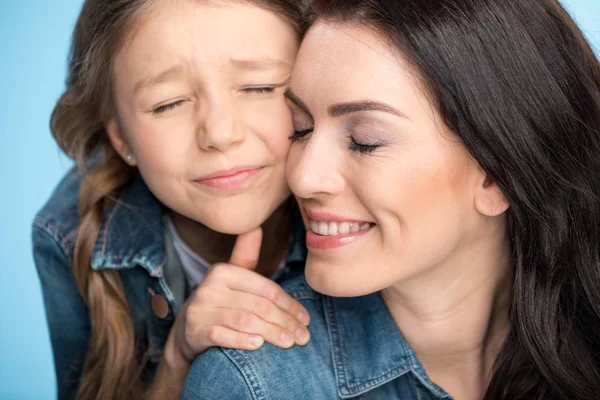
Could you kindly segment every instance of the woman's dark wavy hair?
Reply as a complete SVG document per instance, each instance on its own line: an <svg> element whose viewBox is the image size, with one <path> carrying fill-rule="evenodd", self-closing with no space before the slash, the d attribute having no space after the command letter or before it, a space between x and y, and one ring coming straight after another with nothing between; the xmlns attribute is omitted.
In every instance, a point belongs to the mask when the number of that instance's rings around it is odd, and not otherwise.
<svg viewBox="0 0 600 400"><path fill-rule="evenodd" d="M513 328L497 359L484 400L600 400L600 67L597 59L578 27L556 0L315 0L311 22L318 20L364 26L383 34L415 68L446 123L451 128L482 167L501 189L511 205L507 214L514 269L511 312Z"/></svg>

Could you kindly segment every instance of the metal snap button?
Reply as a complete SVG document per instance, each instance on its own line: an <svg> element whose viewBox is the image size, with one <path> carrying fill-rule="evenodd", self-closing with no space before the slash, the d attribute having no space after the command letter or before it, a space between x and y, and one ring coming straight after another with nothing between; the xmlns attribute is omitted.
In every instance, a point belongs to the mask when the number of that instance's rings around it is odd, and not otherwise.
<svg viewBox="0 0 600 400"><path fill-rule="evenodd" d="M162 295L155 293L152 289L148 289L152 296L151 299L151 303L152 309L155 315L160 318L163 319L167 317L169 313L169 306L167 301Z"/></svg>

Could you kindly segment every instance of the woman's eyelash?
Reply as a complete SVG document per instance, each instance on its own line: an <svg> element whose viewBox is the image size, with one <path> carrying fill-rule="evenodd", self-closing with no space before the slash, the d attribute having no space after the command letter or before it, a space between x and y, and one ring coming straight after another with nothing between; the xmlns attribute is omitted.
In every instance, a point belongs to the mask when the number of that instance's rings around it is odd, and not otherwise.
<svg viewBox="0 0 600 400"><path fill-rule="evenodd" d="M298 131L294 131L293 135L288 138L295 141L296 141L304 137L309 134L313 131L313 128Z"/></svg>
<svg viewBox="0 0 600 400"><path fill-rule="evenodd" d="M378 144L374 144L376 145L358 143L353 137L350 137L349 149L360 153L367 154L374 152L380 145Z"/></svg>
<svg viewBox="0 0 600 400"><path fill-rule="evenodd" d="M186 101L182 99L165 105L160 106L152 110L153 114L160 114L173 109L185 102Z"/></svg>
<svg viewBox="0 0 600 400"><path fill-rule="evenodd" d="M367 144L363 144L358 142L352 137L350 137L349 149L363 154L368 154L373 152L382 145L379 144L373 144L375 145ZM309 134L312 133L314 128L304 130L296 131L295 130L293 135L288 138L293 141L297 141L303 138Z"/></svg>

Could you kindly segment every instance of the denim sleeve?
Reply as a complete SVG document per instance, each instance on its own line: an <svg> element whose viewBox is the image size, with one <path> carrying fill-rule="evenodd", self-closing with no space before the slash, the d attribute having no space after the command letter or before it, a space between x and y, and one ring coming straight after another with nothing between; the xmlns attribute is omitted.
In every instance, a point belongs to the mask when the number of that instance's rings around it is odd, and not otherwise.
<svg viewBox="0 0 600 400"><path fill-rule="evenodd" d="M186 380L180 400L200 400L217 399L240 400L257 400L257 398L250 390L241 372L231 360L222 352L217 348L211 348L195 360L187 376Z"/></svg>
<svg viewBox="0 0 600 400"><path fill-rule="evenodd" d="M70 260L65 254L59 243L61 239L59 235L46 226L34 223L32 236L34 260L41 284L54 359L58 396L59 400L74 399L77 391L90 339L90 326L88 309L78 291L72 271Z"/></svg>

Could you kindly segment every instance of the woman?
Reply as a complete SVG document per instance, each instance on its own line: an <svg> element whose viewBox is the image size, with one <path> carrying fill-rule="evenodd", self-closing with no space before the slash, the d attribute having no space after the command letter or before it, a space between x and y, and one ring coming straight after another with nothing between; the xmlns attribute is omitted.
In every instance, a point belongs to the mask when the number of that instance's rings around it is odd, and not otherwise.
<svg viewBox="0 0 600 400"><path fill-rule="evenodd" d="M78 169L70 172L35 219L33 231L34 255L43 290L55 362L59 399L94 399L177 398L188 369L196 355L215 345L253 350L267 341L284 348L308 342L308 314L270 278L280 281L302 269L304 259L302 224L293 232L293 206L284 174L292 122L284 95L297 51L303 11L300 2L272 0L219 2L127 0L87 0L84 5L75 28L66 89L52 114L52 132L59 146L78 163Z"/></svg>
<svg viewBox="0 0 600 400"><path fill-rule="evenodd" d="M303 41L287 95L294 114L295 135L288 161L288 179L309 230L306 279L287 283L284 287L311 312L311 344L284 352L268 345L253 353L213 348L195 361L186 381L183 399L218 398L223 388L206 383L227 380L230 398L278 399L333 398L593 400L600 394L600 184L600 66L582 34L558 2L551 0L388 0L345 1L319 0L314 5L314 21Z"/></svg>

